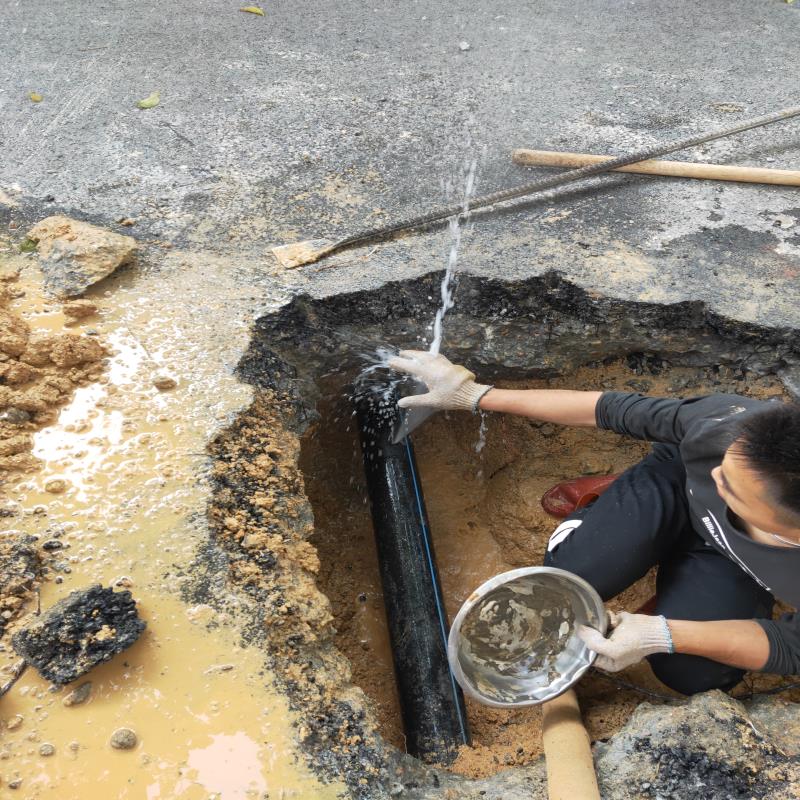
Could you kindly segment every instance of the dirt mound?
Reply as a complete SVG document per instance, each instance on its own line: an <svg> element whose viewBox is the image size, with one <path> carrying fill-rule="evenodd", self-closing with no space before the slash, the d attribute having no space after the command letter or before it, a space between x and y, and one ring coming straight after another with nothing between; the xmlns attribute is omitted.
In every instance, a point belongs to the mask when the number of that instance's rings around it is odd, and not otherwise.
<svg viewBox="0 0 800 800"><path fill-rule="evenodd" d="M771 731L759 730L749 718L744 706L716 690L695 696L689 702L670 708L642 704L621 733L608 744L597 746L597 768L603 796L624 800L643 798L680 798L684 800L748 800L752 798L795 799L800 772L797 760L788 756L774 745Z"/></svg>
<svg viewBox="0 0 800 800"><path fill-rule="evenodd" d="M76 388L98 380L103 372L102 359L107 355L104 346L93 337L71 334L41 334L33 332L28 324L10 309L16 272L5 273L6 280L0 284L0 472L17 470L30 471L37 469L38 462L30 453L33 446L33 432L55 421L60 407L71 399Z"/></svg>

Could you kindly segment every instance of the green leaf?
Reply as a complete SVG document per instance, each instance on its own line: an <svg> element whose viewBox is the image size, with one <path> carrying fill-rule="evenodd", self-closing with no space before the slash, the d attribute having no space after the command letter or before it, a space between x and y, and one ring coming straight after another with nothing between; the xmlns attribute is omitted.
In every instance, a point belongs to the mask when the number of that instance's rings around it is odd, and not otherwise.
<svg viewBox="0 0 800 800"><path fill-rule="evenodd" d="M20 243L19 248L20 252L25 253L35 252L38 245L38 241L28 238L26 238Z"/></svg>
<svg viewBox="0 0 800 800"><path fill-rule="evenodd" d="M148 97L138 101L135 105L141 109L149 109L158 106L160 102L160 91L153 91Z"/></svg>
<svg viewBox="0 0 800 800"><path fill-rule="evenodd" d="M33 91L29 93L29 98L32 102L37 103L41 102L44 98L42 94Z"/></svg>
<svg viewBox="0 0 800 800"><path fill-rule="evenodd" d="M247 6L239 9L241 12L245 12L255 14L261 16L265 16L264 11L260 7L254 6Z"/></svg>

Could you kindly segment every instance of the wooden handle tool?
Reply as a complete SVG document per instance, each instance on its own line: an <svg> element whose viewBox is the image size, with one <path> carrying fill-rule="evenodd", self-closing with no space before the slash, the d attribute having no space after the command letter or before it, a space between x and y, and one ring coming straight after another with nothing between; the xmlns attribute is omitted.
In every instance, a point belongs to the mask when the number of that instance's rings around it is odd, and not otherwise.
<svg viewBox="0 0 800 800"><path fill-rule="evenodd" d="M666 176L796 186L800 186L800 170L792 170L746 167L661 160L646 160L618 168L613 171ZM513 153L513 162L519 165L576 168L601 163L608 160L612 156L565 152L524 149L515 149Z"/></svg>
<svg viewBox="0 0 800 800"><path fill-rule="evenodd" d="M601 800L594 767L589 738L582 721L576 696L573 690L569 690L558 697L542 705L543 721L543 743L546 761L548 792L549 800Z"/></svg>

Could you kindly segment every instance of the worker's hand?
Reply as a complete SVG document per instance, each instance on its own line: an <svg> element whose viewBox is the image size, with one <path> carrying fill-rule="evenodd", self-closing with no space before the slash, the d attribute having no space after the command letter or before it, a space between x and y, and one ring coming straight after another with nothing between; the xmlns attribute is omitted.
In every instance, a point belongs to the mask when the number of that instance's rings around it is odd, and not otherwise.
<svg viewBox="0 0 800 800"><path fill-rule="evenodd" d="M409 374L421 381L428 387L428 393L401 398L398 403L401 408L424 407L442 410L469 410L476 413L479 400L493 387L476 383L474 374L462 366L452 364L445 356L424 351L404 350L388 362L392 369Z"/></svg>
<svg viewBox="0 0 800 800"><path fill-rule="evenodd" d="M595 662L596 667L611 672L617 672L640 661L646 656L656 653L670 653L674 652L671 634L665 617L623 612L616 613L608 611L608 615L611 631L608 639L595 629L582 625L577 630L579 636L598 656Z"/></svg>

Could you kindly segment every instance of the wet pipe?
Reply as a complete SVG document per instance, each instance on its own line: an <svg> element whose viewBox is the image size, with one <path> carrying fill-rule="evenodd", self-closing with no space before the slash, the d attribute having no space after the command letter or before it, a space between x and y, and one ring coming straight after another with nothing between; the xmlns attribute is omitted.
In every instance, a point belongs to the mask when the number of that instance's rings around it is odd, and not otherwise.
<svg viewBox="0 0 800 800"><path fill-rule="evenodd" d="M356 391L355 401L385 604L408 753L430 763L450 763L459 747L470 742L463 696L449 669L447 654L448 626L419 478L411 442L408 437L395 444L392 440L397 416L396 395L388 390L378 391L373 387Z"/></svg>

